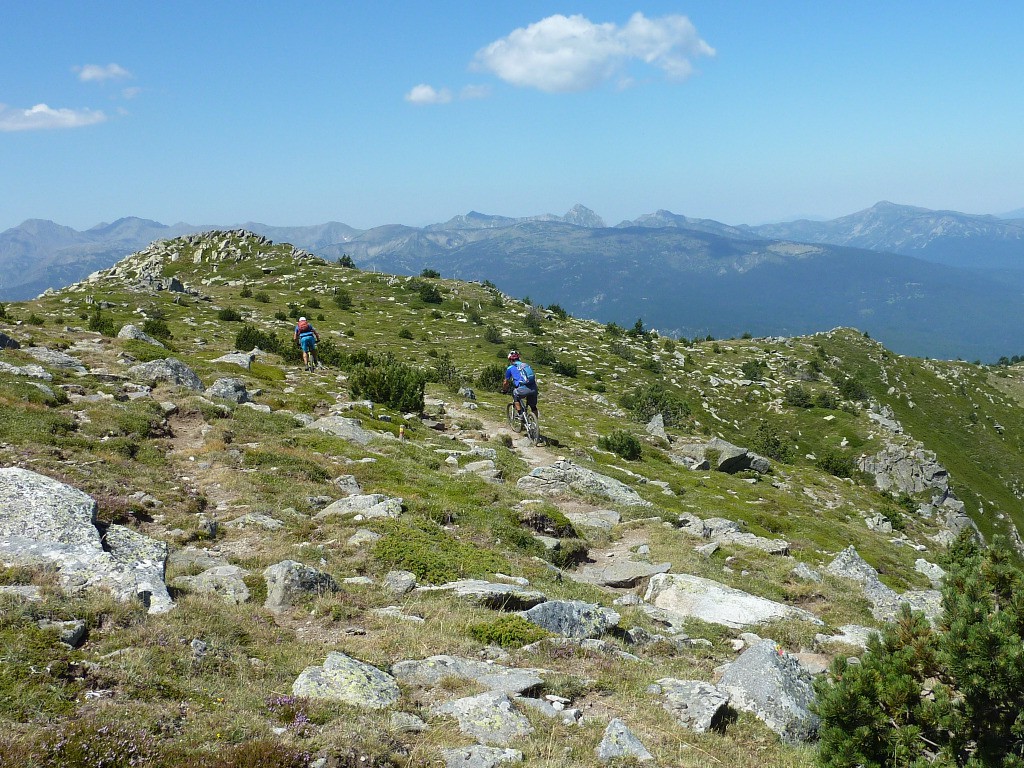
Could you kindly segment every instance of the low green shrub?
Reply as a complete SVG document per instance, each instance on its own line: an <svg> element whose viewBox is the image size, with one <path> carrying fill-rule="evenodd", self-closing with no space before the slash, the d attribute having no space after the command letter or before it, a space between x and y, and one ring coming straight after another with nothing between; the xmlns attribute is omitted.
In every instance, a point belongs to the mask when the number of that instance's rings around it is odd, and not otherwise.
<svg viewBox="0 0 1024 768"><path fill-rule="evenodd" d="M657 414L662 414L666 427L677 426L683 423L690 415L691 409L681 395L668 389L663 383L659 382L642 383L621 397L620 404L627 409L636 421L647 422Z"/></svg>
<svg viewBox="0 0 1024 768"><path fill-rule="evenodd" d="M554 549L550 550L548 556L551 563L560 568L571 568L587 560L589 551L586 541L581 539L562 539Z"/></svg>
<svg viewBox="0 0 1024 768"><path fill-rule="evenodd" d="M826 449L816 460L815 465L820 469L834 476L842 478L851 478L856 470L856 462L852 455L836 449Z"/></svg>
<svg viewBox="0 0 1024 768"><path fill-rule="evenodd" d="M613 452L622 458L633 461L642 458L642 444L636 436L625 430L616 430L608 435L600 437L598 441L599 447Z"/></svg>
<svg viewBox="0 0 1024 768"><path fill-rule="evenodd" d="M506 367L499 364L489 364L482 369L478 375L476 381L478 387L484 391L500 391L504 380Z"/></svg>
<svg viewBox="0 0 1024 768"><path fill-rule="evenodd" d="M372 552L375 559L386 569L403 569L414 573L419 581L434 584L440 584L462 578L482 576L509 568L507 562L498 554L470 543L460 541L451 536L438 524L423 518L412 518L404 520L393 520L382 522L376 530L384 535L374 544Z"/></svg>
<svg viewBox="0 0 1024 768"><path fill-rule="evenodd" d="M548 637L552 634L522 617L514 614L507 614L490 621L471 624L468 628L468 633L472 638L485 645L495 645L506 648L518 648Z"/></svg>
<svg viewBox="0 0 1024 768"><path fill-rule="evenodd" d="M143 322L142 331L152 337L164 341L172 339L172 334L168 325L164 319L160 318L148 318Z"/></svg>
<svg viewBox="0 0 1024 768"><path fill-rule="evenodd" d="M397 360L390 352L377 360L372 365L354 370L350 375L349 384L353 398L366 398L376 403L380 403L401 412L421 412L424 406L424 393L426 377L423 372Z"/></svg>
<svg viewBox="0 0 1024 768"><path fill-rule="evenodd" d="M231 307L226 307L219 310L217 314L218 319L222 321L229 322L242 321L242 314L237 310Z"/></svg>

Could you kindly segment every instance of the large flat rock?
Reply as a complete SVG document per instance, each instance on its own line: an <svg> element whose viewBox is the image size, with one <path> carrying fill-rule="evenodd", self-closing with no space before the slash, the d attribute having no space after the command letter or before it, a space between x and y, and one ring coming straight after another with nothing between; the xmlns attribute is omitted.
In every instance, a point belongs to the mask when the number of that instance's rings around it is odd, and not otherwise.
<svg viewBox="0 0 1024 768"><path fill-rule="evenodd" d="M691 617L737 629L749 627L777 619L794 619L810 621L819 625L824 623L808 611L752 595L711 580L687 574L661 574L652 577L644 599L667 614L677 616L681 621Z"/></svg>

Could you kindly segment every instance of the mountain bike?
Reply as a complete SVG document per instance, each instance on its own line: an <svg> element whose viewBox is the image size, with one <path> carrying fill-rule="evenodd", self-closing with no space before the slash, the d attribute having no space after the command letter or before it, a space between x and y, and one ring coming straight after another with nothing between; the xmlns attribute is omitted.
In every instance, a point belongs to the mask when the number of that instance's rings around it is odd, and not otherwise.
<svg viewBox="0 0 1024 768"><path fill-rule="evenodd" d="M513 431L517 433L525 432L528 438L535 444L539 441L539 426L536 418L525 402L519 401L521 411L516 409L516 400L513 394L513 400L507 406L507 416L508 422Z"/></svg>

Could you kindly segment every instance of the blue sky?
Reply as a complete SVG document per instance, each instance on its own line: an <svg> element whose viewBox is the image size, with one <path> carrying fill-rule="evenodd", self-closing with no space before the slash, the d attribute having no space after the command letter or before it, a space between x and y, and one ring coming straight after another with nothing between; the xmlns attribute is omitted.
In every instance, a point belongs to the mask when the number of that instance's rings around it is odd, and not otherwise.
<svg viewBox="0 0 1024 768"><path fill-rule="evenodd" d="M613 224L661 209L736 224L754 224L806 215L832 218L868 207L879 200L974 213L1002 213L1024 206L1024 44L1024 2L820 2L749 0L601 2L358 2L140 2L8 0L3 7L0 55L0 230L39 217L82 229L129 214L168 223L305 225L335 220L363 229L392 222L419 226L470 211L516 216L563 212L581 202Z"/></svg>

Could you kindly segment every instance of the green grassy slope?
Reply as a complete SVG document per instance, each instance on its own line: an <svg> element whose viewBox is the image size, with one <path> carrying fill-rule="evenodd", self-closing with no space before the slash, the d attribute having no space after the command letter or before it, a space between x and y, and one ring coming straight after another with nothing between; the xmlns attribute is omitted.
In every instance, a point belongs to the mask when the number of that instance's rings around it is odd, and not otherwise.
<svg viewBox="0 0 1024 768"><path fill-rule="evenodd" d="M551 557L522 522L523 494L514 482L535 464L562 456L626 482L653 505L653 510L621 507L624 525L586 542L595 555L636 535L650 545L651 560L814 611L831 630L845 623L873 624L866 601L838 579L808 584L789 575L797 560L821 568L850 543L897 589L927 587L914 561L942 559L928 538L937 522L916 517L857 473L841 479L818 468L822 455L851 458L880 449L883 441L860 400L844 399L835 381L853 376L949 469L957 492L986 534L1021 519L1020 372L898 357L854 331L841 330L806 338L689 341L629 334L551 312L527 329L529 307L482 284L368 273L293 254L293 250L234 233L153 246L101 278L31 302L5 306L0 331L28 344L69 351L91 370L85 375L50 367L49 394L22 377L0 371L0 466L23 466L64 480L96 497L101 521L128 524L180 551L187 546L212 549L249 570L253 600L239 606L175 588L176 610L154 617L98 594L62 597L51 574L18 568L0 569L0 584L37 583L45 589L42 603L4 602L0 618L0 750L25 763L54 751L62 733L65 765L96 764L85 737L103 725L155 765L300 765L304 753L342 758L362 752L381 765L429 765L442 747L467 743L448 721L435 719L425 735L398 734L386 715L309 702L282 702L298 672L336 649L385 668L397 660L443 653L486 654L478 627L496 621L494 612L433 593L394 598L376 586L350 584L277 619L263 609L262 569L289 557L323 569L339 580L408 568L426 583L461 577L523 576L547 595L610 604L614 594L561 578L543 560ZM638 650L646 663L627 663L596 653L510 649L510 663L553 670L545 691L567 696L588 715L585 727L569 729L537 717L536 733L519 746L536 766L591 765L607 718L621 713L664 765L762 766L811 766L814 746L786 747L758 721L746 715L720 733L697 735L679 729L644 688L660 676L712 679L714 667L734 658L733 632L696 623L688 632L712 642L684 653L666 644ZM651 439L621 403L652 383L660 385L690 411L668 430L678 443L720 436L740 445L781 447L769 476L692 471L671 460L672 447ZM395 409L351 402L351 378L364 354L391 354L427 373L426 411L446 424L442 433ZM501 434L506 397L478 383L482 372L503 364L509 347L520 349L541 379L543 449L526 450ZM133 362L171 355L189 364L207 385L222 376L241 377L270 415L160 385L150 398L128 399L124 373ZM312 374L301 373L292 355L262 354L250 371L214 360L232 350L244 325L288 340L298 312L310 317L343 365ZM683 513L742 521L751 533L789 540L792 560L729 544L708 557L673 522ZM335 477L353 474L365 491L403 497L406 511L397 521L316 520L320 497L339 498ZM303 427L285 410L314 417L348 404L347 414L383 436L367 447ZM170 333L166 350L88 330L90 322L117 327L162 319ZM74 652L36 628L38 618L85 619L90 641ZM504 484L457 472L470 445L494 450ZM598 446L600 436L628 430L642 440L642 457L632 462ZM925 554L868 529L863 519L875 511L890 515L908 541L925 543ZM764 631L792 651L812 647L815 628L785 624ZM201 295L138 288L143 262L166 278L175 277ZM226 523L246 513L265 513L284 523L276 530L231 527ZM396 602L427 621L415 626L370 612ZM831 407L794 407L784 394L796 384ZM623 607L623 625L660 631L642 611ZM37 362L24 349L0 351L0 361L20 366ZM383 536L375 545L359 547L346 542L361 527ZM408 692L400 707L427 718L427 703ZM465 409L458 387L476 388L477 409ZM188 644L199 637L210 651L197 662ZM197 569L171 564L168 580ZM175 402L177 413L165 419L163 401Z"/></svg>

